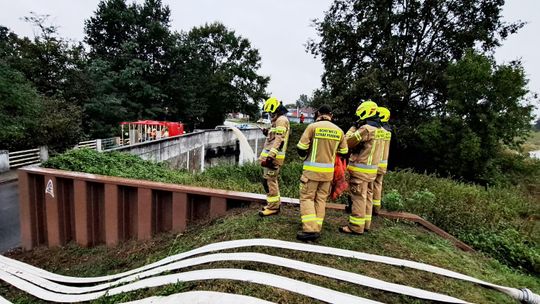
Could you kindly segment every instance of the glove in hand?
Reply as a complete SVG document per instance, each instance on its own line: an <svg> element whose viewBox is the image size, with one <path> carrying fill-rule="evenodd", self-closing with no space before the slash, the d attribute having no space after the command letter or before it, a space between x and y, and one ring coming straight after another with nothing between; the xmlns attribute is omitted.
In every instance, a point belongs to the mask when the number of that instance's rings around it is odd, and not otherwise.
<svg viewBox="0 0 540 304"><path fill-rule="evenodd" d="M265 160L261 161L261 166L267 168L272 169L276 169L276 165L274 163L274 159L269 157L268 156Z"/></svg>

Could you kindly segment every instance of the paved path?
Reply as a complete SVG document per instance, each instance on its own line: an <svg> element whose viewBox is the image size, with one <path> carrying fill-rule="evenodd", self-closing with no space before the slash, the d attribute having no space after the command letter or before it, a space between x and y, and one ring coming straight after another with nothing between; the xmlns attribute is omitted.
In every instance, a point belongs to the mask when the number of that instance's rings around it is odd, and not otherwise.
<svg viewBox="0 0 540 304"><path fill-rule="evenodd" d="M18 200L18 184L15 182L0 184L0 253L4 252L20 245L19 209Z"/></svg>
<svg viewBox="0 0 540 304"><path fill-rule="evenodd" d="M17 179L17 171L14 169L9 171L1 173L0 174L0 184L9 182L16 181Z"/></svg>

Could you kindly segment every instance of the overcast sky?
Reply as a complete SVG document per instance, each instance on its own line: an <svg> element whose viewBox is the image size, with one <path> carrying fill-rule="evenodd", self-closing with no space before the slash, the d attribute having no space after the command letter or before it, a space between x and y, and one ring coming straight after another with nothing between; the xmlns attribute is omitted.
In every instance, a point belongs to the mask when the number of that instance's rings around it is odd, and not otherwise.
<svg viewBox="0 0 540 304"><path fill-rule="evenodd" d="M309 94L320 85L320 76L323 70L320 60L305 52L305 43L308 38L316 38L316 33L311 24L312 19L322 17L332 2L331 0L283 0L265 1L243 0L204 0L182 1L164 0L171 8L172 30L188 30L194 26L202 25L207 22L220 21L244 37L248 38L256 48L260 50L262 61L261 73L271 77L269 92L288 103L294 102L301 93ZM49 14L53 23L60 26L60 35L76 40L82 40L83 35L84 20L91 16L100 0L0 0L0 24L8 27L20 35L33 36L32 27L19 19L31 11L41 14ZM540 46L538 36L540 32L540 0L507 0L503 14L506 20L512 21L518 19L529 22L517 35L511 36L497 52L496 57L499 63L522 58L528 76L530 80L529 87L531 91L540 92L540 57L537 53Z"/></svg>

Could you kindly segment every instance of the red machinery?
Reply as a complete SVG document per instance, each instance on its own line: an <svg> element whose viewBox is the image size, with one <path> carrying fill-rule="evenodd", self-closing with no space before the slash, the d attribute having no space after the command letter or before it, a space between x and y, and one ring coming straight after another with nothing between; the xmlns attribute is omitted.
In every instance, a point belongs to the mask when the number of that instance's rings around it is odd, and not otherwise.
<svg viewBox="0 0 540 304"><path fill-rule="evenodd" d="M122 130L122 143L127 143L124 139L125 137L129 138L129 144L141 142L175 136L184 134L184 127L182 123L178 122L159 121L147 120L140 120L142 121L128 122L122 122L120 123ZM128 133L125 133L125 128L126 124L128 129Z"/></svg>

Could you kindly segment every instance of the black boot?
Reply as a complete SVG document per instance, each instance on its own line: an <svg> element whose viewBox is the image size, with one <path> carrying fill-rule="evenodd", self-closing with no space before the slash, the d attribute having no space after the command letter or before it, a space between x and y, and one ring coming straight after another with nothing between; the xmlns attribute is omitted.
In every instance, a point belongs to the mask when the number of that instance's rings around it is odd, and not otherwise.
<svg viewBox="0 0 540 304"><path fill-rule="evenodd" d="M320 233L314 232L305 232L301 231L297 233L297 238L298 240L306 242L307 241L314 241L320 237Z"/></svg>

